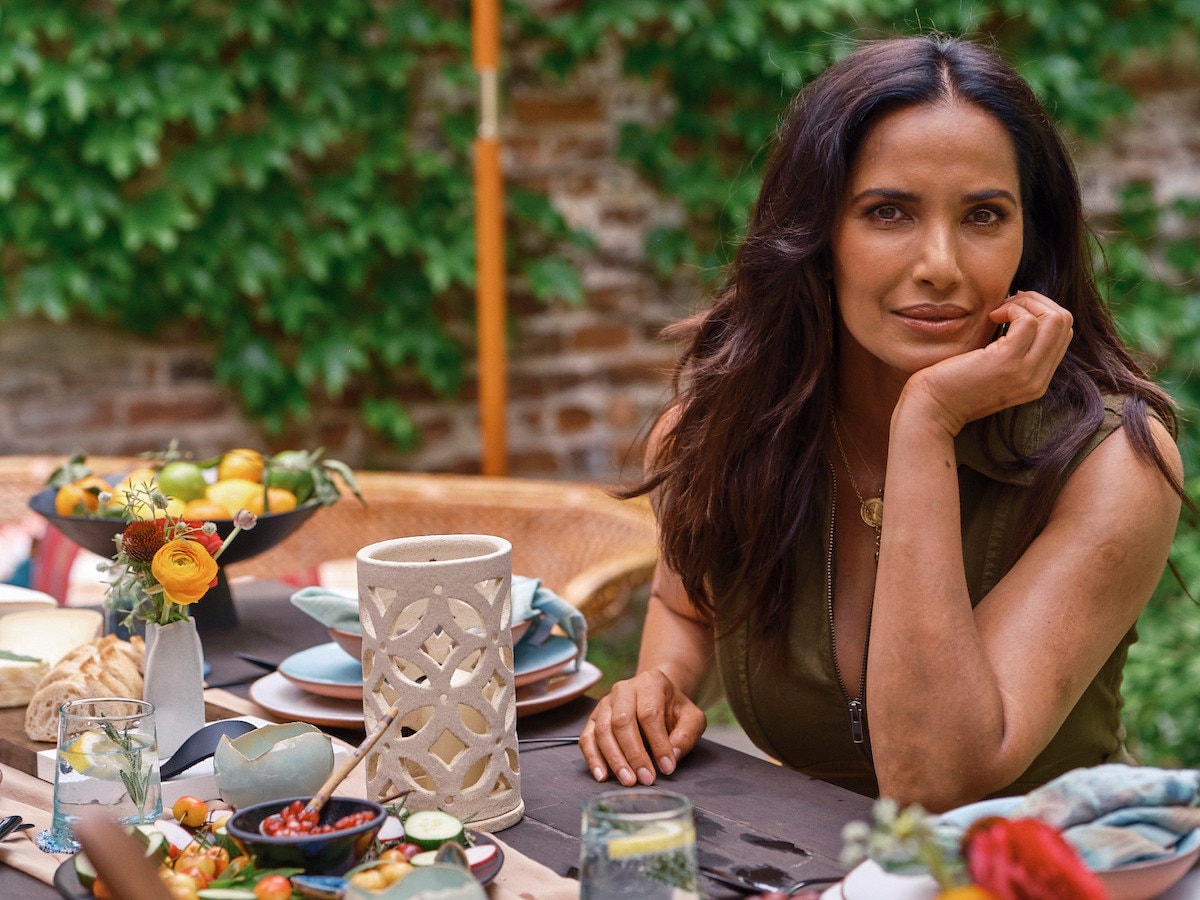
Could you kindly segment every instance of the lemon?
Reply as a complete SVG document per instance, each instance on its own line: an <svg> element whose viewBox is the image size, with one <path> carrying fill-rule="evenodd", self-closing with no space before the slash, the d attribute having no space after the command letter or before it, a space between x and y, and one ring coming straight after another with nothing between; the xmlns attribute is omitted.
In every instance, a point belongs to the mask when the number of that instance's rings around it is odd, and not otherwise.
<svg viewBox="0 0 1200 900"><path fill-rule="evenodd" d="M647 825L630 834L612 838L607 843L607 851L609 859L614 859L647 855L682 848L695 842L695 829L678 822L661 822Z"/></svg>
<svg viewBox="0 0 1200 900"><path fill-rule="evenodd" d="M102 778L113 776L118 770L113 763L96 759L96 754L111 754L121 750L120 746L111 740L100 731L83 731L64 748L59 751L59 758L77 772L91 777Z"/></svg>
<svg viewBox="0 0 1200 900"><path fill-rule="evenodd" d="M208 486L207 498L225 507L231 516L247 506L251 497L263 491L263 486L259 483L240 478L219 480Z"/></svg>

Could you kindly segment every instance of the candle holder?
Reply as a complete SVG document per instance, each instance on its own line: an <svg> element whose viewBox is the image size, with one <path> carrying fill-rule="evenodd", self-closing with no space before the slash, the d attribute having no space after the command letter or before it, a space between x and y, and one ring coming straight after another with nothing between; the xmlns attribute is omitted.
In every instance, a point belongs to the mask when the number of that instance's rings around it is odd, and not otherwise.
<svg viewBox="0 0 1200 900"><path fill-rule="evenodd" d="M405 804L410 811L441 809L485 832L507 828L522 818L511 629L511 543L489 535L459 534L401 538L368 545L356 554L362 634L364 724L368 733L391 706L399 706L393 727L365 756L367 787L376 799L407 792Z"/></svg>

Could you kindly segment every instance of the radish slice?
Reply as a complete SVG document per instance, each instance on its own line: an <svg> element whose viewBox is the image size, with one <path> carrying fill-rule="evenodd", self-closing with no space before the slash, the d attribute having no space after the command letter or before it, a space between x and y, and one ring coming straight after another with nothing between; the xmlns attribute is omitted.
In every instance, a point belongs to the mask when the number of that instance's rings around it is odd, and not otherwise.
<svg viewBox="0 0 1200 900"><path fill-rule="evenodd" d="M497 847L493 844L482 844L467 848L465 852L469 864L472 869L477 869L485 865L494 859L497 853Z"/></svg>
<svg viewBox="0 0 1200 900"><path fill-rule="evenodd" d="M194 838L190 832L173 819L159 818L154 823L154 827L164 834L171 845L181 850L193 842Z"/></svg>
<svg viewBox="0 0 1200 900"><path fill-rule="evenodd" d="M400 820L394 816L388 816L384 821L377 834L377 839L381 842L385 842L398 841L403 839L405 835L404 827Z"/></svg>

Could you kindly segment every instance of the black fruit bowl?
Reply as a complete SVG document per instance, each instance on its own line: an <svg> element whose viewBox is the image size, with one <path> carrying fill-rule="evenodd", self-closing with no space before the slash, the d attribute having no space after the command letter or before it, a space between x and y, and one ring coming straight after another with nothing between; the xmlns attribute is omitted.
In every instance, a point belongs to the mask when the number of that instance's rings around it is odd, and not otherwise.
<svg viewBox="0 0 1200 900"><path fill-rule="evenodd" d="M260 824L269 816L279 812L297 799L306 804L308 797L270 801L245 808L234 814L226 824L228 834L248 856L254 858L257 869L302 868L307 875L341 875L360 862L373 843L375 837L388 814L380 804L363 799L348 797L332 797L321 809L320 820L321 824L334 822L344 816L364 810L371 810L375 815L365 823L352 828L322 834L286 837L267 837L260 832Z"/></svg>
<svg viewBox="0 0 1200 900"><path fill-rule="evenodd" d="M59 515L55 510L56 488L50 487L35 494L29 501L29 507L76 544L100 556L111 558L116 552L115 537L126 529L126 520L119 518L95 518ZM220 562L223 566L248 559L270 549L297 530L320 506L319 500L311 499L294 510L260 515L254 528L241 533L222 554ZM227 537L234 529L233 520L212 520L221 538ZM121 475L108 480L112 483L119 482Z"/></svg>

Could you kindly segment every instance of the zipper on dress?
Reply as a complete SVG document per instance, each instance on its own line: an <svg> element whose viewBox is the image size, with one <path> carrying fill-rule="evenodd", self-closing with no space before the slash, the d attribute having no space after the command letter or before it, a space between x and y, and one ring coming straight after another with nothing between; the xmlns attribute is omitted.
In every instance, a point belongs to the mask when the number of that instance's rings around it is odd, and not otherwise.
<svg viewBox="0 0 1200 900"><path fill-rule="evenodd" d="M866 733L865 687L867 671L867 653L869 646L871 611L868 615L867 638L864 647L862 670L860 678L858 699L851 699L845 685L837 658L833 605L833 584L834 538L836 526L837 482L832 462L830 461L832 495L829 537L827 548L826 571L827 605L834 673L849 714L852 740L855 745L865 745Z"/></svg>

